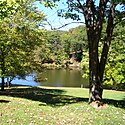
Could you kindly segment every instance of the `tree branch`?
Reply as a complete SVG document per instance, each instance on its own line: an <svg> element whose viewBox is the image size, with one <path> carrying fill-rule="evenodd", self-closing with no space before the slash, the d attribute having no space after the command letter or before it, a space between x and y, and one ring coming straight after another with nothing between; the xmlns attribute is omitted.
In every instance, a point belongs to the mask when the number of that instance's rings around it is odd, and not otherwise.
<svg viewBox="0 0 125 125"><path fill-rule="evenodd" d="M78 4L79 2L80 7L84 13L84 9L80 1L81 0L77 0Z"/></svg>
<svg viewBox="0 0 125 125"><path fill-rule="evenodd" d="M62 28L71 24L77 23L86 24L83 22L73 22L67 23L59 27L55 28L53 28L53 26L47 21L48 24L51 28L51 30L58 30Z"/></svg>

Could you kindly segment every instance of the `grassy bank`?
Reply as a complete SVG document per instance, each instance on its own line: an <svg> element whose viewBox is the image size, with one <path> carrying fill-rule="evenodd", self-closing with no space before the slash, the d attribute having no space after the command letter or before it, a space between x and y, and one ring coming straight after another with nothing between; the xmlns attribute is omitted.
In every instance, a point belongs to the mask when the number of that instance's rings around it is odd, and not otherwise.
<svg viewBox="0 0 125 125"><path fill-rule="evenodd" d="M89 105L88 104L88 89L78 88L59 88L39 87L12 87L11 89L7 89L3 92L0 92L0 125L54 125L125 125L125 92L121 91L119 91L105 90L103 96L105 104L106 103L108 103L108 105L100 109L96 109Z"/></svg>

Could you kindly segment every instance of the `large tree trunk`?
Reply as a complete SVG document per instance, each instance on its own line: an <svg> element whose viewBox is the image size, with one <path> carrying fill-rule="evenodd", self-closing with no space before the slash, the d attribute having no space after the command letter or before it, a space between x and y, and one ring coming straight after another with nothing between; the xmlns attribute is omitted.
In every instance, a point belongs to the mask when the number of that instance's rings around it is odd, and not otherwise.
<svg viewBox="0 0 125 125"><path fill-rule="evenodd" d="M94 1L90 0L87 0L86 3L86 7L85 9L83 8L85 19L87 35L88 39L89 51L89 82L90 86L89 97L89 103L93 102L94 101L101 101L102 99L102 91L103 93L102 83L100 79L99 70L100 69L99 64L98 46L101 36L102 26L104 18L104 11L106 4L106 2L101 1L99 6L103 8L97 11L94 4Z"/></svg>
<svg viewBox="0 0 125 125"><path fill-rule="evenodd" d="M89 44L89 79L90 85L89 89L90 87L89 96L89 103L93 102L94 101L101 101L102 99L102 94L103 90L102 83L100 79L99 68L99 63L98 48L98 32L96 35L96 32L95 32L91 31L93 32L88 32L89 38L88 36Z"/></svg>
<svg viewBox="0 0 125 125"><path fill-rule="evenodd" d="M98 48L99 42L101 38L102 27L104 22L105 13L106 5L108 1L109 0L101 0L99 4L99 8L102 8L97 10L95 7L94 2L93 0L87 0L86 2L86 6L85 10L83 7L84 16L85 16L86 29L88 38L89 48L89 77L90 89L89 94L90 94L89 98L89 102L97 101L101 102L102 101L102 97L103 89L102 84L103 76L105 68L107 57L109 49L112 36L113 29L114 9L115 5L114 7L111 3L110 8L109 15L107 24L106 35L104 44L102 52L101 59L99 60ZM82 9L82 6L81 7Z"/></svg>
<svg viewBox="0 0 125 125"><path fill-rule="evenodd" d="M91 68L90 69L89 80L90 84L89 82L90 86L89 97L89 103L93 102L94 101L102 101L102 95L103 91L102 82L100 78L99 71L99 66L98 62L97 62L93 60L91 60L89 64L89 65ZM93 52L93 56L94 58L94 54Z"/></svg>
<svg viewBox="0 0 125 125"><path fill-rule="evenodd" d="M93 37L91 33L91 39L89 39L89 59L90 59L89 63L89 67L90 75L89 73L90 79L89 77L90 86L90 90L89 103L93 102L94 101L102 101L103 85L102 86L104 72L106 64L107 56L108 58L108 53L110 46L113 30L114 26L113 25L113 19L111 15L109 15L108 23L106 33L107 33L104 44L102 52L100 62L98 58L99 58L98 53L98 38L97 40L95 39L99 37L97 35L93 33L94 35Z"/></svg>

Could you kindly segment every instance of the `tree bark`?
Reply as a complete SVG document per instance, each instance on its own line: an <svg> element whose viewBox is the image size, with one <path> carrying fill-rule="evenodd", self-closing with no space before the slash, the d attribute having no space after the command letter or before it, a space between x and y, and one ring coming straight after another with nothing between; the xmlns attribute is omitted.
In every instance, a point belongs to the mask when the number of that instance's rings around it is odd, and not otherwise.
<svg viewBox="0 0 125 125"><path fill-rule="evenodd" d="M99 60L98 47L99 41L101 37L101 33L102 27L104 16L103 17L104 13L104 12L101 11L101 10L97 12L96 9L93 1L91 0L87 0L86 4L86 8L84 12L85 17L86 27L87 34L89 47L89 82L90 86L89 89L90 87L89 94L89 103L93 102L94 101L98 101L96 100L101 101L102 99L102 94L103 90L101 80L100 82L99 67ZM96 16L96 15L98 12L99 16Z"/></svg>
<svg viewBox="0 0 125 125"><path fill-rule="evenodd" d="M1 76L2 81L1 90L4 91L4 82L5 84L4 80L5 70L5 64L4 60L5 62L4 58L5 54L4 56L4 46L2 50L1 48L1 71L2 69L1 73L2 77Z"/></svg>
<svg viewBox="0 0 125 125"><path fill-rule="evenodd" d="M2 79L1 91L4 91L4 85L5 81L4 83L4 77L0 78Z"/></svg>
<svg viewBox="0 0 125 125"><path fill-rule="evenodd" d="M84 13L85 21L86 25L86 29L88 38L89 50L89 81L90 85L89 98L89 103L94 102L92 101L97 101L101 102L102 100L103 87L102 84L103 76L105 68L107 57L111 41L113 29L114 9L116 7L112 5L112 3L111 2L110 8L107 25L105 41L104 44L101 56L101 59L99 60L98 48L99 42L101 38L102 27L104 22L105 13L106 7L106 3L107 5L108 0L101 0L99 6L100 9L97 10L95 7L93 0L87 0L85 9L83 9Z"/></svg>
<svg viewBox="0 0 125 125"><path fill-rule="evenodd" d="M114 12L115 6L113 5L111 5L109 13L108 22L107 21L106 35L104 44L101 56L100 63L100 70L99 68L100 72L100 80L102 81L103 80L103 76L105 68L106 63L109 50L112 38L113 31L114 27L113 23L114 17Z"/></svg>
<svg viewBox="0 0 125 125"><path fill-rule="evenodd" d="M102 95L103 89L102 84L100 80L99 70L99 66L98 51L98 35L94 33L90 33L92 37L91 38L90 40L89 38L89 72L90 70L89 75L90 88L89 93L89 103L93 102L94 101L101 101L102 99Z"/></svg>

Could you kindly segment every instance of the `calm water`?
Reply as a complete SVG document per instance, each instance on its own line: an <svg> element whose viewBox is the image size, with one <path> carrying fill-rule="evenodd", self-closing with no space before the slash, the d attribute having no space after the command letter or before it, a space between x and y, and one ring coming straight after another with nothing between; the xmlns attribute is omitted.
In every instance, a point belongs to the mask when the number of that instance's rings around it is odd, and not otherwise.
<svg viewBox="0 0 125 125"><path fill-rule="evenodd" d="M84 87L88 87L88 81L87 79L83 79L82 76L81 72L77 70L70 70L62 69L60 70L46 70L41 74L41 78L43 79L47 79L48 80L43 81L40 83L35 82L33 77L32 76L28 76L27 75L26 80L20 80L16 79L13 81L11 82L14 84L26 85L37 86L44 86L59 87L81 87L81 85Z"/></svg>
<svg viewBox="0 0 125 125"><path fill-rule="evenodd" d="M47 78L47 80L40 83L40 85L47 86L66 87L81 87L82 84L84 86L82 87L87 87L88 85L88 80L82 78L82 75L80 71L76 70L70 70L63 69L59 70L47 70L44 72L43 73L41 76L42 77L44 78L42 79Z"/></svg>

